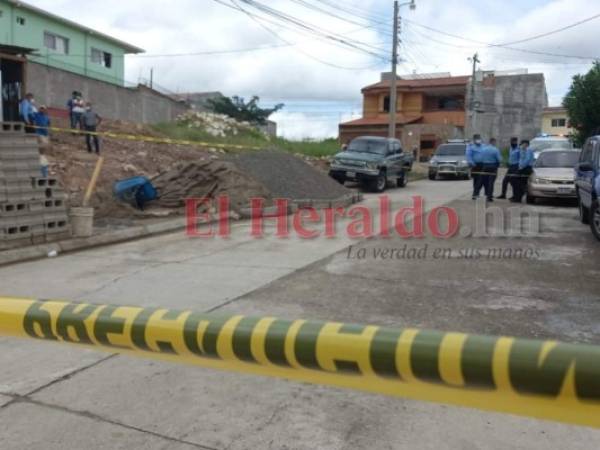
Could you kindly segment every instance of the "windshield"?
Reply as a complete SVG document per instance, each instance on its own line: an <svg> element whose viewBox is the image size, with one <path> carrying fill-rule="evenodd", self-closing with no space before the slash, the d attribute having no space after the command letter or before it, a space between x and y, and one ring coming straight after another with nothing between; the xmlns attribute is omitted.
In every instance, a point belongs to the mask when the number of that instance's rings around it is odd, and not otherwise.
<svg viewBox="0 0 600 450"><path fill-rule="evenodd" d="M371 153L383 155L387 154L387 141L383 140L356 139L355 139L349 145L347 151L351 152L364 153Z"/></svg>
<svg viewBox="0 0 600 450"><path fill-rule="evenodd" d="M572 149L572 143L568 140L551 140L537 141L533 140L531 144L531 149L535 152L539 152L550 149L563 149L568 150Z"/></svg>
<svg viewBox="0 0 600 450"><path fill-rule="evenodd" d="M536 163L536 167L541 168L574 168L577 163L579 159L579 152L573 151L569 151L567 152L546 152L541 154Z"/></svg>
<svg viewBox="0 0 600 450"><path fill-rule="evenodd" d="M463 144L454 144L452 145L443 145L439 147L436 153L436 156L464 156L466 152L466 146Z"/></svg>

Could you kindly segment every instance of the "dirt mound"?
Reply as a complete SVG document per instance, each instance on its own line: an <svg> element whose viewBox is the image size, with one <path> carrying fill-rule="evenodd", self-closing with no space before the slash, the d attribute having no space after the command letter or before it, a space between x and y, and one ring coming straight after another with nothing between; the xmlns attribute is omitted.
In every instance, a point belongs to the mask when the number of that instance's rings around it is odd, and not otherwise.
<svg viewBox="0 0 600 450"><path fill-rule="evenodd" d="M248 174L266 187L274 198L286 198L294 200L310 199L315 200L336 200L353 192L333 180L322 170L318 169L297 157L288 153L276 151L262 151L260 152L250 152L233 155L229 155L225 157L235 163L240 171Z"/></svg>

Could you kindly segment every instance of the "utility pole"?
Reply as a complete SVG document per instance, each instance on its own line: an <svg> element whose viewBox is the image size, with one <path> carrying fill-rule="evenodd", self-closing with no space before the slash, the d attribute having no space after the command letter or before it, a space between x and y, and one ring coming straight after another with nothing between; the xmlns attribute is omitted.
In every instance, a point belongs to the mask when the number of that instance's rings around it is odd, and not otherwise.
<svg viewBox="0 0 600 450"><path fill-rule="evenodd" d="M150 86L149 86L152 90L153 88L154 71L154 70L152 67L150 70Z"/></svg>
<svg viewBox="0 0 600 450"><path fill-rule="evenodd" d="M398 56L399 34L400 19L399 10L400 6L409 5L411 10L416 9L416 5L414 0L399 4L398 0L394 0L393 44L392 53L392 65L390 89L389 116L389 124L388 137L392 138L396 138L397 94L397 67L399 59Z"/></svg>
<svg viewBox="0 0 600 450"><path fill-rule="evenodd" d="M388 138L396 138L396 120L397 98L397 75L398 53L399 14L399 2L396 0L394 4L393 41L392 56L392 70L390 88L389 115L390 113L389 122Z"/></svg>
<svg viewBox="0 0 600 450"><path fill-rule="evenodd" d="M470 138L474 134L476 130L475 125L476 112L475 89L476 78L477 68L477 64L481 62L478 53L475 53L472 58L468 59L473 62L472 72L472 76L470 89L469 112L470 119L469 128L469 135L465 137Z"/></svg>

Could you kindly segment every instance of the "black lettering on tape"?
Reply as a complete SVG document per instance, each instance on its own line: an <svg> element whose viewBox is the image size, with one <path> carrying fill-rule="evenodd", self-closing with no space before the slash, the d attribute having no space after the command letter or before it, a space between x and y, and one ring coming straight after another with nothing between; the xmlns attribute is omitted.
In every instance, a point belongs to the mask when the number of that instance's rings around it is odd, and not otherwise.
<svg viewBox="0 0 600 450"><path fill-rule="evenodd" d="M257 362L252 353L251 344L252 335L255 327L260 320L259 318L245 317L237 325L233 334L232 341L233 352L240 360L253 363Z"/></svg>
<svg viewBox="0 0 600 450"><path fill-rule="evenodd" d="M544 359L540 361L544 343L525 340L515 340L512 345L509 358L509 372L511 384L516 391L523 394L534 394L552 397L557 397L560 393L570 368L574 368L574 375L575 391L578 398L583 401L600 401L600 377L596 374L600 373L600 350L594 347L568 344L557 344L546 354Z"/></svg>
<svg viewBox="0 0 600 450"><path fill-rule="evenodd" d="M396 364L396 352L399 340L403 330L397 330L386 328L379 328L372 339L370 349L370 362L373 369L376 374L381 377L402 379Z"/></svg>
<svg viewBox="0 0 600 450"><path fill-rule="evenodd" d="M217 341L220 333L225 323L231 319L231 316L219 317L211 316L201 313L193 313L188 316L184 325L184 342L188 350L192 353L199 356L220 359L217 350ZM199 338L199 327L202 322L209 322L202 337L202 345L200 345Z"/></svg>
<svg viewBox="0 0 600 450"><path fill-rule="evenodd" d="M52 321L50 313L42 309L42 306L46 303L41 301L35 301L27 310L23 319L23 327L28 336L36 339L53 340L57 340L57 339L52 330ZM36 331L35 326L36 324L41 332L41 337Z"/></svg>
<svg viewBox="0 0 600 450"><path fill-rule="evenodd" d="M294 348L296 359L303 367L311 369L321 369L317 361L316 348L319 334L325 323L317 322L304 322L298 331L295 341Z"/></svg>
<svg viewBox="0 0 600 450"><path fill-rule="evenodd" d="M99 307L98 305L67 304L59 313L56 323L56 327L57 333L64 341L73 343L86 344L92 344L85 322ZM73 329L76 339L72 339L69 333L69 329Z"/></svg>
<svg viewBox="0 0 600 450"><path fill-rule="evenodd" d="M105 306L99 313L94 324L94 330L93 330L95 338L100 344L108 347L119 348L126 348L125 346L117 345L111 343L108 337L109 334L114 334L123 335L125 324L125 319L116 317L112 314L119 308L115 306Z"/></svg>
<svg viewBox="0 0 600 450"><path fill-rule="evenodd" d="M439 354L440 346L445 335L444 333L431 331L419 331L414 338L410 350L410 358L412 371L415 377L422 381L440 384L444 384L439 369Z"/></svg>
<svg viewBox="0 0 600 450"><path fill-rule="evenodd" d="M463 346L461 357L461 369L466 388L473 388L487 390L495 390L496 386L493 374L493 360L495 347L498 340L497 338L489 337L476 336L468 335Z"/></svg>
<svg viewBox="0 0 600 450"><path fill-rule="evenodd" d="M265 339L265 353L270 362L279 366L290 367L290 364L285 355L285 345L286 337L293 323L292 321L282 320L275 320L268 328Z"/></svg>

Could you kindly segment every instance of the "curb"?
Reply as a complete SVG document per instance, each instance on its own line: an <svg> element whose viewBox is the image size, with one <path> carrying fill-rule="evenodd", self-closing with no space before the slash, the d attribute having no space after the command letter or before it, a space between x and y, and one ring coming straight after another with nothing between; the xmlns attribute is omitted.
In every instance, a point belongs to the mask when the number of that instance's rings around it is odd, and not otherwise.
<svg viewBox="0 0 600 450"><path fill-rule="evenodd" d="M57 252L59 255L63 253L79 251L93 248L140 239L166 233L185 229L186 225L186 218L179 218L163 222L152 224L137 226L104 234L97 235L85 238L74 238L58 242L33 246L17 249L8 250L0 252L0 266L38 259L47 258L51 252Z"/></svg>

